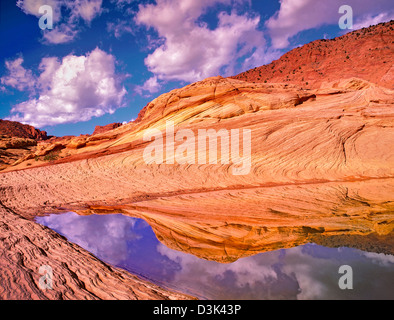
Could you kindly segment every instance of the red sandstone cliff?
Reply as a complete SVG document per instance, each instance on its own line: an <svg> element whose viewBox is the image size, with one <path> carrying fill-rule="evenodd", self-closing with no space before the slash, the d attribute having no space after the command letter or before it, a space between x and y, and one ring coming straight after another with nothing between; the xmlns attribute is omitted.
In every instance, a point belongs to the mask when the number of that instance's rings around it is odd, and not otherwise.
<svg viewBox="0 0 394 320"><path fill-rule="evenodd" d="M232 78L246 81L260 83L274 83L297 84L304 88L319 88L323 83L348 78L356 77L393 89L394 77L394 19L392 21L354 31L340 37L329 40L324 39L315 41L298 48L296 48L285 54L279 59L269 64L242 73Z"/></svg>
<svg viewBox="0 0 394 320"><path fill-rule="evenodd" d="M48 139L47 133L38 129L34 128L33 126L22 124L18 122L5 120L0 119L0 135L4 135L12 137L25 138L31 139L39 141Z"/></svg>

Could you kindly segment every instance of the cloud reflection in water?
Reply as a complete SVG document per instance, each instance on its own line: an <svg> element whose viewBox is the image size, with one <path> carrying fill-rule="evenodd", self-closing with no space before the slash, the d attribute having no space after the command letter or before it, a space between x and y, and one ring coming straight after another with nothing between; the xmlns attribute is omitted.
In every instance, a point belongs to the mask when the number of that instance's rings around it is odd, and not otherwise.
<svg viewBox="0 0 394 320"><path fill-rule="evenodd" d="M81 216L71 212L63 214L56 214L36 218L37 222L54 230L66 237L69 241L79 245L107 263L126 269L133 273L139 274L159 284L206 299L378 299L394 299L394 256L366 252L349 248L331 248L310 244L294 248L263 253L241 259L230 264L223 264L198 258L190 254L170 249L160 243L149 225L143 220L118 214ZM354 290L340 290L338 286L339 275L338 270L343 263L353 267L354 279Z"/></svg>

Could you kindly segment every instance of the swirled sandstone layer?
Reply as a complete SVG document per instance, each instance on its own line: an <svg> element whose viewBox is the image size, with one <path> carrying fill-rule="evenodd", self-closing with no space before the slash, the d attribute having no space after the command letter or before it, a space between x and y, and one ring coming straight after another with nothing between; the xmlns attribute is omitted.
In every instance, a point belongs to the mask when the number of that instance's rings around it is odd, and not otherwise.
<svg viewBox="0 0 394 320"><path fill-rule="evenodd" d="M121 212L143 218L149 222L162 242L172 248L192 253L202 258L225 262L261 252L313 242L329 245L347 245L380 252L393 253L392 236L394 212L394 132L393 91L356 78L317 90L303 90L298 87L280 84L255 84L217 76L161 96L145 107L137 121L91 137L80 137L80 148L70 147L70 138L45 147L59 150L59 159L44 163L28 157L0 175L1 250L0 262L1 298L187 298L159 288L117 269L108 266L77 246L69 243L54 232L30 221L38 214L74 209L81 214ZM176 129L186 128L197 134L199 129L250 129L252 134L251 171L246 175L232 175L233 164L165 164L146 163L142 155L149 142L143 140L144 133L153 128L162 130L164 136L167 121L173 122ZM44 264L52 265L56 274L61 275L55 284L56 290L41 291L38 287L38 267Z"/></svg>

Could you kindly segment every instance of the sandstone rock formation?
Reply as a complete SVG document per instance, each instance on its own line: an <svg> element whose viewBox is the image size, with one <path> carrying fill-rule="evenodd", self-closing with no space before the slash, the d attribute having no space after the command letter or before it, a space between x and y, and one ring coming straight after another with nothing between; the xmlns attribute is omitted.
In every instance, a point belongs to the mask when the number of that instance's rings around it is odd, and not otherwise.
<svg viewBox="0 0 394 320"><path fill-rule="evenodd" d="M0 135L6 135L11 137L26 138L35 140L39 141L48 139L47 133L38 129L34 128L33 126L27 125L22 124L18 122L5 120L0 119Z"/></svg>
<svg viewBox="0 0 394 320"><path fill-rule="evenodd" d="M94 131L93 134L94 135L107 132L108 131L115 129L121 126L123 124L119 123L113 123L103 126L96 126Z"/></svg>
<svg viewBox="0 0 394 320"><path fill-rule="evenodd" d="M24 138L12 137L4 135L0 135L0 170L4 169L21 159L32 153L35 148L37 141L32 139Z"/></svg>
<svg viewBox="0 0 394 320"><path fill-rule="evenodd" d="M0 258L0 278L4 289L1 295L6 297L45 298L107 298L106 292L115 292L112 297L145 297L188 298L152 286L119 270L105 265L77 246L69 243L52 231L36 225L32 220L38 214L73 211L83 214L105 214L117 212L143 218L152 226L159 240L171 248L191 253L205 259L228 262L253 254L313 242L331 246L350 246L369 251L393 253L394 203L394 102L393 79L382 82L379 71L367 81L364 76L344 78L340 69L328 74L325 82L318 85L319 79L309 90L297 83L260 83L215 77L174 90L155 99L144 108L136 121L93 136L71 137L45 143L31 155L0 173L0 218L2 252ZM142 155L150 143L142 138L151 129L160 129L166 139L166 125L170 120L177 129L189 129L196 137L200 129L250 129L252 138L250 161L252 170L246 175L233 175L234 163L190 164L147 163ZM58 274L65 274L58 282L59 289L50 296L37 290L37 265L53 264ZM6 279L23 276L23 282L17 283ZM382 39L393 37L393 31L383 34ZM48 154L55 155L48 162L42 159ZM217 152L222 152L218 143Z"/></svg>
<svg viewBox="0 0 394 320"><path fill-rule="evenodd" d="M49 212L64 208L86 213L101 212L94 209L105 207L108 212L120 211L147 219L165 244L171 247L191 252L201 257L221 261L231 261L254 253L302 244L318 234L320 238L343 235L354 236L374 234L382 236L390 235L393 228L393 208L394 140L392 91L358 79L343 81L334 88L304 91L295 86L256 84L217 77L163 95L146 107L137 123L124 126L121 131L105 136L110 140L87 141L86 147L76 150L80 153L47 164L33 169L5 173L0 176L4 205L29 219L39 212ZM248 128L252 130L252 171L246 176L234 176L231 172L231 164L181 165L145 164L142 154L148 143L142 140L143 133L150 128L164 129L167 120L172 120L178 128L187 128L195 132L203 128L225 129ZM21 180L27 187L16 192Z"/></svg>
<svg viewBox="0 0 394 320"><path fill-rule="evenodd" d="M15 163L20 162L34 152L38 141L42 141L48 139L47 133L45 131L41 131L29 125L25 125L17 122L0 119L0 171Z"/></svg>
<svg viewBox="0 0 394 320"><path fill-rule="evenodd" d="M234 77L236 79L260 83L286 83L297 84L304 88L318 88L326 82L349 78L356 77L393 89L394 74L393 41L394 19L392 21L354 31L340 37L329 40L324 39L315 41L293 50L285 54L279 59L267 65L256 68L240 74Z"/></svg>

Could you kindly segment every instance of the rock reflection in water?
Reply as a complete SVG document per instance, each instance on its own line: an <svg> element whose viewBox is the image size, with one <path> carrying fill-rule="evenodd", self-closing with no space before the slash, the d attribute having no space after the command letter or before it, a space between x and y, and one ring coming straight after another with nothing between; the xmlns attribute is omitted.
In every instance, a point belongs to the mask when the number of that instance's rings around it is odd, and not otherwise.
<svg viewBox="0 0 394 320"><path fill-rule="evenodd" d="M81 216L71 212L63 214L55 214L43 217L37 217L36 221L58 232L104 261L145 277L159 284L205 299L349 299L394 298L394 256L376 253L370 253L348 248L329 248L313 244L309 244L293 248L262 253L226 264L200 259L190 254L170 249L159 242L151 228L144 220L117 214ZM352 265L354 272L354 290L340 290L338 286L338 268L344 264Z"/></svg>

